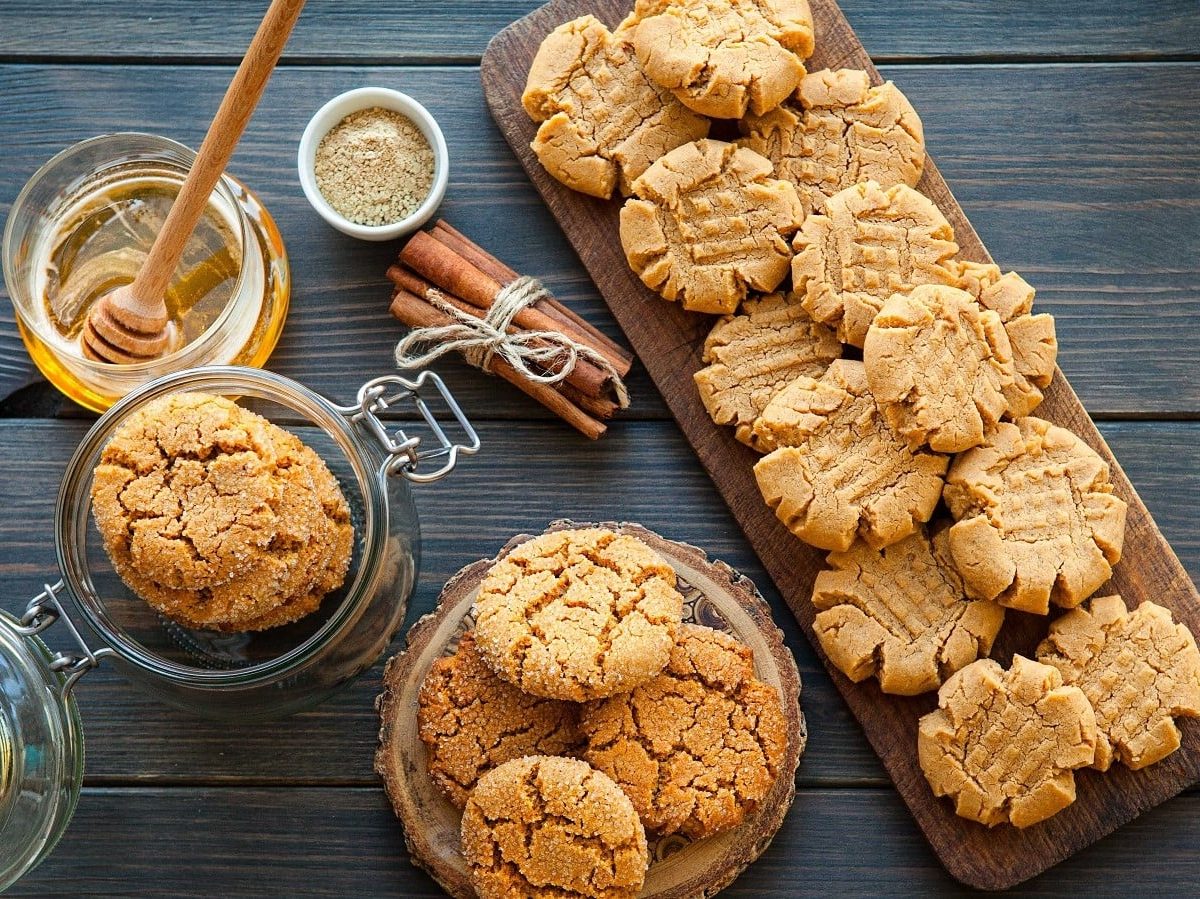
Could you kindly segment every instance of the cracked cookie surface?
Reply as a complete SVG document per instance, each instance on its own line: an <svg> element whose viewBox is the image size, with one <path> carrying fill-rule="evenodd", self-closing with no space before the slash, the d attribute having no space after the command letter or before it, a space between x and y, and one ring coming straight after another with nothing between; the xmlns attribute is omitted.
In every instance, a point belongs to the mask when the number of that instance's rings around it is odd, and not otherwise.
<svg viewBox="0 0 1200 899"><path fill-rule="evenodd" d="M868 387L862 362L838 359L820 380L800 376L771 400L753 427L757 447L770 452L754 466L755 477L765 501L797 537L821 549L847 551L857 536L876 549L911 535L922 522L928 521L940 497L948 458L928 451L916 450L884 420Z"/></svg>
<svg viewBox="0 0 1200 899"><path fill-rule="evenodd" d="M885 189L901 183L915 188L923 170L925 155L922 123L909 101L891 81L872 87L865 71L849 69L823 70L804 76L794 98L764 115L746 117L739 123L743 136L738 142L772 160L776 176L793 182L807 214L815 212L836 192L871 179Z"/></svg>
<svg viewBox="0 0 1200 899"><path fill-rule="evenodd" d="M472 885L480 899L583 899L633 899L642 889L649 860L645 832L629 799L612 780L583 761L549 756L533 756L509 761L484 775L469 796L462 818L461 837Z"/></svg>
<svg viewBox="0 0 1200 899"><path fill-rule="evenodd" d="M576 705L529 695L496 676L477 652L473 632L464 633L453 656L437 659L426 674L419 691L417 718L419 736L427 749L427 767L431 778L457 808L464 808L469 793L482 775L509 760L531 755L570 756L579 748Z"/></svg>
<svg viewBox="0 0 1200 899"><path fill-rule="evenodd" d="M1073 433L1035 417L1024 417L1015 423L1001 422L982 445L957 456L948 474L944 497L957 522L949 531L951 552L970 594L1028 612L1047 615L1050 602L1066 608L1077 606L1108 579L1121 554L1127 505L1113 494L1108 465Z"/></svg>
<svg viewBox="0 0 1200 899"><path fill-rule="evenodd" d="M923 530L879 551L858 540L846 553L831 553L826 560L832 568L818 573L811 599L818 612L812 625L827 655L841 671L856 683L874 675L885 693L915 695L935 689L950 675L988 653L1004 619L1004 609L991 601L969 599L951 558L944 528L928 537Z"/></svg>
<svg viewBox="0 0 1200 899"><path fill-rule="evenodd" d="M627 691L657 675L667 663L682 616L682 597L676 589L675 571L641 540L598 527L547 533L519 545L492 566L475 601L476 643L487 663L502 678L534 696L583 702Z"/></svg>
<svg viewBox="0 0 1200 899"><path fill-rule="evenodd" d="M703 359L708 365L693 375L701 398L715 424L735 426L737 439L752 446L752 424L771 399L798 375L820 377L832 361L841 356L842 348L831 329L814 321L802 307L794 294L777 293L745 301L738 315L724 318L713 327L704 344Z"/></svg>
<svg viewBox="0 0 1200 899"><path fill-rule="evenodd" d="M721 141L706 139L681 145L658 160L633 183L634 197L627 200L620 213L620 239L629 264L645 284L668 300L678 300L686 310L732 314L750 290L772 292L787 275L791 252L788 241L802 223L804 212L792 184L772 177L771 161L750 150Z"/></svg>
<svg viewBox="0 0 1200 899"><path fill-rule="evenodd" d="M1184 624L1174 622L1170 610L1145 600L1130 613L1119 595L1092 598L1086 605L1067 612L1051 624L1048 636L1037 649L1038 661L1058 668L1066 683L1081 688L1091 703L1097 717L1098 741L1094 767L1107 771L1116 758L1135 771L1159 761L1180 747L1181 735L1174 717L1200 717L1200 656L1193 635Z"/></svg>
<svg viewBox="0 0 1200 899"><path fill-rule="evenodd" d="M939 708L919 719L918 752L920 765L935 795L952 797L957 815L991 826L1007 822L1021 829L1045 820L1071 804L1076 797L1073 770L1090 765L1095 757L1097 736L1096 719L1088 699L1078 687L1064 685L1058 669L1015 655L1007 672L992 659L978 660L952 676L938 691Z"/></svg>
<svg viewBox="0 0 1200 899"><path fill-rule="evenodd" d="M916 445L928 445L937 452L958 453L983 443L984 436L1009 410L1007 398L1013 387L1015 376L1011 346L999 314L981 307L968 292L944 285L920 285L907 294L896 294L886 301L869 326L863 348L863 360L870 389L892 427Z"/></svg>
<svg viewBox="0 0 1200 899"><path fill-rule="evenodd" d="M818 211L807 218L793 241L792 287L803 297L803 304L816 320L835 327L841 341L861 348L870 323L885 301L897 293L907 293L920 284L957 284L956 275L949 264L958 251L951 226L932 201L903 183L885 189L869 180L837 192Z"/></svg>
<svg viewBox="0 0 1200 899"><path fill-rule="evenodd" d="M814 52L813 21L807 0L637 0L632 14L619 28L630 33L638 56L648 76L697 112L718 118L740 118L748 110L760 115L782 103L797 87L806 73L802 61Z"/></svg>
<svg viewBox="0 0 1200 899"><path fill-rule="evenodd" d="M530 117L541 124L531 147L550 175L574 190L606 199L617 189L629 195L633 183L654 161L676 146L707 136L710 122L685 107L668 91L649 81L627 40L612 34L604 24L589 14L557 27L542 43L530 69L522 101Z"/></svg>
<svg viewBox="0 0 1200 899"><path fill-rule="evenodd" d="M754 678L752 650L732 637L705 627L684 624L664 672L631 692L587 705L580 720L587 744L584 756L590 763L613 778L628 795L646 827L663 835L680 832L696 840L739 825L767 795L778 774L788 738L777 690Z"/></svg>

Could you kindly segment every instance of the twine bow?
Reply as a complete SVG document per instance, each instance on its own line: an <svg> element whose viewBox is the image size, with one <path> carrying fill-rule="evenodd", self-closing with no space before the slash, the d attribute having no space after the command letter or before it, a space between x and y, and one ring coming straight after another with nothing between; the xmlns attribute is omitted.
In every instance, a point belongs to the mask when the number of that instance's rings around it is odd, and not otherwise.
<svg viewBox="0 0 1200 899"><path fill-rule="evenodd" d="M629 392L611 362L600 353L556 331L544 330L507 332L512 321L523 309L550 295L538 278L522 276L500 289L484 318L476 318L453 305L436 289L427 289L424 299L454 320L452 324L414 329L398 343L395 352L396 364L402 368L422 368L449 352L460 352L468 363L489 373L494 358L499 356L523 377L533 382L551 385L564 381L573 371L581 358L597 366L611 379L618 406L623 409L629 406Z"/></svg>

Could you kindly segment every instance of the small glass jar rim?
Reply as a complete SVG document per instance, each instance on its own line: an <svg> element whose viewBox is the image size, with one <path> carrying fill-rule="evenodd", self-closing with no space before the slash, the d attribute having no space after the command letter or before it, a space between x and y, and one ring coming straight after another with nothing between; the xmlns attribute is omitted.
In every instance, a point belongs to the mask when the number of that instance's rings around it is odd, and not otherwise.
<svg viewBox="0 0 1200 899"><path fill-rule="evenodd" d="M233 315L243 287L246 269L245 258L256 240L246 221L246 217L230 187L227 175L223 174L214 189L234 212L240 233L243 256L230 299L202 334L169 354L146 362L119 365L122 374L134 376L156 369L165 364L183 360L210 342L215 334L219 334ZM146 132L126 131L96 135L64 148L40 166L24 185L11 206L3 236L3 258L6 262L12 255L11 250L15 235L16 212L26 203L29 195L46 172L67 159L97 144L124 138L146 139L161 143L162 148L177 152L194 163L196 152L186 145L172 139ZM53 345L53 337L41 323L27 314L22 320L44 344ZM112 364L97 362L80 357L79 364L100 369L112 368ZM14 306L19 302L10 283L8 291Z"/></svg>
<svg viewBox="0 0 1200 899"><path fill-rule="evenodd" d="M73 454L62 480L55 509L55 542L58 563L71 600L102 639L124 661L178 684L209 687L231 686L244 687L275 679L306 663L354 618L355 613L368 600L388 531L389 506L384 476L364 450L361 438L334 403L299 383L272 372L238 366L208 366L171 373L146 383L117 402L92 426ZM365 541L355 576L336 612L306 641L269 661L229 670L195 668L163 659L110 627L97 607L104 605L94 591L86 590L77 573L87 570L85 547L91 499L75 487L94 464L113 430L126 416L149 401L174 392L206 390L219 394L235 394L248 388L271 392L262 397L294 410L338 440L357 476L363 497ZM66 521L74 521L74 530L66 534Z"/></svg>

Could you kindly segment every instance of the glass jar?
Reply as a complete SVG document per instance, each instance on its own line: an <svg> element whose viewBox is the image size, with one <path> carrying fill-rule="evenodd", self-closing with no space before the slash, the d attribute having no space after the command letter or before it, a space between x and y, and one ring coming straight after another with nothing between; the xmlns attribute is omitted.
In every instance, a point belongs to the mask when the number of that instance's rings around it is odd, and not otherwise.
<svg viewBox="0 0 1200 899"><path fill-rule="evenodd" d="M49 319L44 295L48 260L53 244L75 212L90 200L134 179L148 177L181 184L196 157L186 146L159 136L132 132L96 136L66 149L44 164L25 185L9 212L3 240L3 270L7 289L15 310L18 327L30 356L47 379L64 394L92 411L102 411L135 388L163 374L210 364L263 365L277 343L286 317L290 295L290 275L283 241L269 213L244 185L225 174L210 198L210 209L239 241L241 262L230 300L198 337L168 355L149 362L117 366L85 359Z"/></svg>

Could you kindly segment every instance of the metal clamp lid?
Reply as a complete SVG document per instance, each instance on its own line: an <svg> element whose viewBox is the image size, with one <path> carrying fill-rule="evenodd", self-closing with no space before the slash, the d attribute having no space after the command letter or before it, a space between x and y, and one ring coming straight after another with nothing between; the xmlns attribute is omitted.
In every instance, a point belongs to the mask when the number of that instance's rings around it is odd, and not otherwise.
<svg viewBox="0 0 1200 899"><path fill-rule="evenodd" d="M90 649L77 627L65 613L58 595L64 588L64 582L60 580L53 585L45 584L43 591L32 598L14 630L23 637L37 637L57 622L61 620L74 638L79 649L79 653L56 652L50 662L50 668L66 677L59 691L64 701L68 698L74 686L83 675L99 665L102 658L116 654L112 648Z"/></svg>

